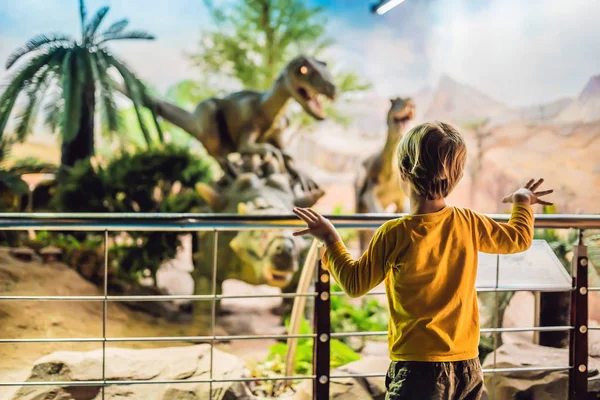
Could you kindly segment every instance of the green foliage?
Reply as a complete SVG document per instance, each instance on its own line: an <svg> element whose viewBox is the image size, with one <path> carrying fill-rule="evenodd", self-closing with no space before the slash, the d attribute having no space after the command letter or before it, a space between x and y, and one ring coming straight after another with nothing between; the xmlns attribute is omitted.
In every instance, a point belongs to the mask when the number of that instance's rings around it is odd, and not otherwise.
<svg viewBox="0 0 600 400"><path fill-rule="evenodd" d="M56 90L46 105L46 121L54 132L60 127L63 143L70 143L80 136L93 136L94 132L86 127L94 125L92 121L83 121L84 108L93 120L96 111L94 104L83 100L96 96L105 132L114 132L118 125L116 106L112 93L114 86L108 72L115 68L123 78L127 90L131 93L136 109L142 108L144 89L139 81L122 63L107 52L105 43L112 40L135 39L155 39L152 35L139 31L123 31L129 22L125 19L116 22L100 35L98 31L109 10L108 6L100 8L91 19L87 20L84 1L80 0L79 5L82 37L78 40L59 33L36 36L28 41L25 45L16 49L7 59L6 68L10 69L24 56L31 53L37 54L13 75L7 87L0 97L0 139L2 139L7 123L18 97L22 93L27 96L24 110L18 118L15 136L20 141L24 141L31 132L36 115L47 89L53 86ZM63 160L75 160L92 156L94 149L73 149L69 146L63 146L63 152L78 152L67 157L63 156ZM147 145L152 142L151 137L146 137Z"/></svg>
<svg viewBox="0 0 600 400"><path fill-rule="evenodd" d="M374 332L387 331L388 327L389 315L388 310L375 298L363 297L359 306L351 304L346 296L331 296L331 323L333 332ZM356 350L361 349L366 341L365 337L358 338L344 337L343 342ZM331 288L332 293L333 292L342 290L337 284L333 284ZM378 337L373 337L368 340L378 340Z"/></svg>
<svg viewBox="0 0 600 400"><path fill-rule="evenodd" d="M197 52L190 55L190 59L199 67L203 74L220 78L220 81L232 81L244 88L262 90L269 90L280 72L290 60L300 54L306 54L318 57L335 42L326 36L327 19L321 7L311 7L301 0L244 0L218 7L214 6L210 0L205 0L216 29L203 31ZM344 71L337 71L334 75L340 93L366 90L371 86L352 72ZM347 122L349 118L336 111L334 106L327 104L325 110L331 118L335 118L340 122ZM304 128L315 121L301 113L293 118L294 124Z"/></svg>
<svg viewBox="0 0 600 400"><path fill-rule="evenodd" d="M211 166L204 157L193 154L186 148L170 145L134 152L123 152L104 165L97 163L91 159L79 161L74 167L65 171L64 179L57 189L54 201L55 206L59 211L80 212L114 212L179 213L195 211L205 203L195 190L196 183L213 181ZM174 257L179 244L178 233L152 232L129 232L129 239L115 249L119 267L118 272L122 278L135 281L147 268L154 275L162 261Z"/></svg>
<svg viewBox="0 0 600 400"><path fill-rule="evenodd" d="M314 339L300 338L298 343L294 367L294 373L300 375L312 374L313 343ZM335 339L331 339L331 368L336 368L360 359L360 355L355 352L345 344ZM285 374L285 364L288 351L288 347L286 343L278 343L270 347L266 362L271 370L277 373ZM313 334L312 329L306 319L301 320L300 334ZM289 320L287 320L285 325L289 328Z"/></svg>
<svg viewBox="0 0 600 400"><path fill-rule="evenodd" d="M165 98L167 100L180 105L185 108L189 109L193 108L201 101L205 99L223 94L223 91L215 90L214 87L208 79L202 80L183 80L171 86L167 91Z"/></svg>
<svg viewBox="0 0 600 400"><path fill-rule="evenodd" d="M21 178L21 166L14 168L14 166L9 167L6 161L10 153L12 142L5 139L0 141L0 212L13 212L18 211L20 204L20 198L24 195L28 193L28 186Z"/></svg>

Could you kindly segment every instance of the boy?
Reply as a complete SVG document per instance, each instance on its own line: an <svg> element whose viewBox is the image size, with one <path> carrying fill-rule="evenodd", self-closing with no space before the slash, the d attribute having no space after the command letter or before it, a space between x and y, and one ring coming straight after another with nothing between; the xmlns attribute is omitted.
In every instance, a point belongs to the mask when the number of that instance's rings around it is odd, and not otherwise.
<svg viewBox="0 0 600 400"><path fill-rule="evenodd" d="M351 297L362 296L384 280L388 299L390 315L388 338L391 362L386 379L387 399L479 399L483 391L483 376L478 358L479 316L475 285L478 251L505 254L524 251L532 244L534 216L530 206L537 203L551 205L538 197L550 194L552 190L536 192L543 180L531 181L504 199L504 203L514 203L510 220L504 225L471 210L447 205L445 199L462 177L466 159L466 146L460 133L447 123L435 122L416 126L404 136L398 148L398 165L403 186L410 199L410 212L408 216L388 222L378 229L365 253L357 260L353 260L330 221L310 209L295 209L294 213L308 224L295 235L310 234L322 240L327 246L324 263L342 289Z"/></svg>

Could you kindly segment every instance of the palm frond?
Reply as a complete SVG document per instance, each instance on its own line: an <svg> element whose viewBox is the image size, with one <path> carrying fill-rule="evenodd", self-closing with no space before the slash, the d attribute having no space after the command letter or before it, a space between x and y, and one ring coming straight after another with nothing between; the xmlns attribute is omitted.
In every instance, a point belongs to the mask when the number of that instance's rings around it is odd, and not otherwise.
<svg viewBox="0 0 600 400"><path fill-rule="evenodd" d="M79 8L80 18L82 37L85 30L86 10L85 5L85 1L83 0L79 0Z"/></svg>
<svg viewBox="0 0 600 400"><path fill-rule="evenodd" d="M139 102L133 100L133 104L137 119L139 124L145 140L148 147L149 149L152 145L152 140L143 118L143 116L141 112L141 107ZM126 86L131 87L131 82L130 84L126 84ZM126 83L129 79L125 78Z"/></svg>
<svg viewBox="0 0 600 400"><path fill-rule="evenodd" d="M62 122L62 117L64 109L64 104L62 90L55 92L44 107L44 120L45 124L49 127L52 133L56 133L58 129Z"/></svg>
<svg viewBox="0 0 600 400"><path fill-rule="evenodd" d="M47 78L53 67L52 65L48 65L36 79L36 82L27 89L27 103L25 106L24 110L18 118L18 124L15 133L18 141L24 141L27 136L31 131L32 125L38 110L40 102L43 97L48 86Z"/></svg>
<svg viewBox="0 0 600 400"><path fill-rule="evenodd" d="M86 26L84 33L84 40L91 41L95 34L98 28L102 22L109 10L109 7L106 6L99 9L91 20Z"/></svg>
<svg viewBox="0 0 600 400"><path fill-rule="evenodd" d="M133 103L134 108L139 124L148 147L153 143L143 118L141 111L143 104L143 85L135 75L122 63L111 55L104 51L100 52L107 62L107 63L115 67L121 76L122 76L127 90Z"/></svg>
<svg viewBox="0 0 600 400"><path fill-rule="evenodd" d="M129 19L122 19L118 21L117 21L110 25L108 29L105 30L102 34L103 36L110 35L115 35L120 33L126 28L129 23Z"/></svg>
<svg viewBox="0 0 600 400"><path fill-rule="evenodd" d="M138 39L145 40L154 40L155 36L146 32L142 31L127 31L121 33L113 34L109 34L102 36L100 40L97 43L98 45L109 41L118 40Z"/></svg>
<svg viewBox="0 0 600 400"><path fill-rule="evenodd" d="M104 133L109 134L118 130L119 124L118 110L114 98L110 81L111 78L108 76L107 69L96 53L89 53L89 60L94 78L98 85L100 111L102 122L102 128Z"/></svg>
<svg viewBox="0 0 600 400"><path fill-rule="evenodd" d="M24 46L18 48L10 54L7 60L5 65L6 69L10 69L14 64L17 61L23 56L46 45L56 43L74 41L70 36L57 33L52 33L47 35L43 34L42 35L38 35L29 40Z"/></svg>
<svg viewBox="0 0 600 400"><path fill-rule="evenodd" d="M45 66L52 58L57 56L57 51L52 51L40 55L34 58L17 73L13 77L9 85L0 97L0 139L1 139L13 107L21 90L28 85L30 80L37 74L39 70Z"/></svg>
<svg viewBox="0 0 600 400"><path fill-rule="evenodd" d="M165 142L164 133L160 124L158 120L156 112L153 111L155 110L151 110L151 116L158 134L158 136L160 143L164 144Z"/></svg>
<svg viewBox="0 0 600 400"><path fill-rule="evenodd" d="M62 117L62 127L63 141L67 143L71 141L75 138L80 121L81 111L81 83L78 76L78 58L73 50L67 54L62 64L63 89L64 111Z"/></svg>

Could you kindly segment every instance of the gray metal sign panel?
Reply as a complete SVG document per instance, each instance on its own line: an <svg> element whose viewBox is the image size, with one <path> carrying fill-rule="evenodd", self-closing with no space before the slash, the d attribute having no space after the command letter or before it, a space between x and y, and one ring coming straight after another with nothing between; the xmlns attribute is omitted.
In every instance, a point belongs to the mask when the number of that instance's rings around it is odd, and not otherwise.
<svg viewBox="0 0 600 400"><path fill-rule="evenodd" d="M572 281L570 276L545 240L534 240L531 247L525 252L509 255L479 254L479 262L476 286L479 291L488 291L497 289L505 291L529 290L534 291L571 291Z"/></svg>

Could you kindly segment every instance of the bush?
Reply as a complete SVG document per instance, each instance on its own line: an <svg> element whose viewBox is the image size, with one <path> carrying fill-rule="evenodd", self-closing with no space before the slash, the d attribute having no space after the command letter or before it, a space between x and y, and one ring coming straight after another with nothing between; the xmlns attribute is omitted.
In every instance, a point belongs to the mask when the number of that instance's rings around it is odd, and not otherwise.
<svg viewBox="0 0 600 400"><path fill-rule="evenodd" d="M63 172L53 203L57 210L69 212L164 213L180 213L198 211L205 203L195 190L195 185L199 182L211 182L213 178L212 164L208 158L191 153L188 149L172 145L130 152L123 152L104 164L92 159L79 161L75 166ZM127 240L123 240L114 250L117 255L117 267L116 272L121 279L137 282L141 276L149 271L153 279L161 263L165 260L175 257L179 243L178 236L183 232L129 232Z"/></svg>

